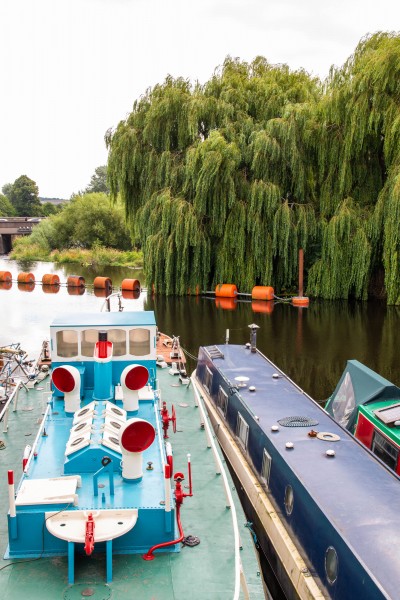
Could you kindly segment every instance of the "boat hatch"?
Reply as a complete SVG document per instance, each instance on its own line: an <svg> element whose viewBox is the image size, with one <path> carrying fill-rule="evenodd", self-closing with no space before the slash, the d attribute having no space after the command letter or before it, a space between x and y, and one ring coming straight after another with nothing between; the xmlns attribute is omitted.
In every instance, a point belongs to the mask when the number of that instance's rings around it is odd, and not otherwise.
<svg viewBox="0 0 400 600"><path fill-rule="evenodd" d="M214 345L215 346L209 346L205 348L207 353L210 357L213 360L219 358L224 358L224 355L218 347Z"/></svg>
<svg viewBox="0 0 400 600"><path fill-rule="evenodd" d="M387 425L393 425L396 421L400 421L400 403L398 403L393 405L379 409L374 411L375 416Z"/></svg>

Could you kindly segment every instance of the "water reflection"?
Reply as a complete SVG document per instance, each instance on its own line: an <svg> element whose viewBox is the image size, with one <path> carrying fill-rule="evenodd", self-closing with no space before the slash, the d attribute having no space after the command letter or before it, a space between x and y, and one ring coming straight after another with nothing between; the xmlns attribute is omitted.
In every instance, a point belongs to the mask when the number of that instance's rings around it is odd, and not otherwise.
<svg viewBox="0 0 400 600"><path fill-rule="evenodd" d="M243 344L249 340L249 324L254 322L260 327L257 338L258 348L292 378L296 383L317 400L326 399L334 389L348 359L356 358L400 386L400 367L397 350L398 346L397 335L400 324L400 307L387 307L381 302L333 302L311 301L309 308L299 308L280 302L215 300L211 297L190 296L179 298L148 296L126 293L123 302L125 310L155 310L159 328L169 334L180 335L182 345L192 354L197 355L198 346L225 342L226 329L230 329L230 342ZM0 333L0 345L18 342L32 355L39 351L42 340L48 336L48 327L53 318L62 312L84 312L102 309L105 297L95 297L92 284L96 276L110 277L115 288L119 288L123 279L138 279L144 283L143 273L128 268L112 267L98 269L76 265L57 265L52 263L22 264L0 258L0 270L10 271L15 282L19 271L31 271L39 283L45 273L56 273L60 278L61 285L57 292L44 289L38 282L29 293L21 293L16 284L4 283L0 285L0 307L2 318ZM87 288L67 288L65 283L69 275L83 276L86 280ZM189 366L194 367L194 361Z"/></svg>

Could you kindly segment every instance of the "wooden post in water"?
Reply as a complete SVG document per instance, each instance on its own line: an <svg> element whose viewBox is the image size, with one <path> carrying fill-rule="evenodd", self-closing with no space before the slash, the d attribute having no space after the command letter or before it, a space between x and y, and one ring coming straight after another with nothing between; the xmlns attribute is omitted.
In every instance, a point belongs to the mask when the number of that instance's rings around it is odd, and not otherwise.
<svg viewBox="0 0 400 600"><path fill-rule="evenodd" d="M303 296L303 282L304 260L304 253L303 249L299 249L299 293L297 297L292 297L292 304L296 306L308 306L309 302L309 298Z"/></svg>
<svg viewBox="0 0 400 600"><path fill-rule="evenodd" d="M299 297L303 297L303 280L304 260L304 253L303 249L299 249L299 291L298 295Z"/></svg>

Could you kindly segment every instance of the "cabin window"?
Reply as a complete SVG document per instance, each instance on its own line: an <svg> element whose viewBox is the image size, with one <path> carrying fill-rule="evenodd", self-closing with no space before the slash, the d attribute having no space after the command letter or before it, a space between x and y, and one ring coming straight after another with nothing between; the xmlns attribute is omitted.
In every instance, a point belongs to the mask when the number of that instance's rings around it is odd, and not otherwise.
<svg viewBox="0 0 400 600"><path fill-rule="evenodd" d="M355 409L355 396L352 382L350 374L347 372L332 402L332 410L335 420L344 427L347 427L351 416Z"/></svg>
<svg viewBox="0 0 400 600"><path fill-rule="evenodd" d="M226 416L227 411L228 397L225 391L220 387L219 387L217 399L217 407L221 413L225 416Z"/></svg>
<svg viewBox="0 0 400 600"><path fill-rule="evenodd" d="M59 357L70 358L78 356L78 335L77 331L73 330L64 330L56 332L57 350L57 354Z"/></svg>
<svg viewBox="0 0 400 600"><path fill-rule="evenodd" d="M81 355L87 357L92 357L93 359L94 353L95 345L98 340L98 330L92 329L87 330L83 330L81 333Z"/></svg>
<svg viewBox="0 0 400 600"><path fill-rule="evenodd" d="M287 485L285 489L285 495L284 502L287 515L291 514L293 510L294 499L294 495L292 486L288 485Z"/></svg>
<svg viewBox="0 0 400 600"><path fill-rule="evenodd" d="M374 434L371 447L372 452L382 460L387 466L395 471L397 463L399 454L399 450L377 431L375 431Z"/></svg>
<svg viewBox="0 0 400 600"><path fill-rule="evenodd" d="M107 331L108 336L107 340L113 343L113 356L121 356L126 355L126 331L123 329L111 329Z"/></svg>
<svg viewBox="0 0 400 600"><path fill-rule="evenodd" d="M328 581L331 585L335 582L337 578L338 566L338 557L336 551L333 547L328 547L325 554L325 570Z"/></svg>
<svg viewBox="0 0 400 600"><path fill-rule="evenodd" d="M211 393L212 385L213 375L212 371L211 371L207 366L205 370L204 381L204 386L208 392L210 395Z"/></svg>
<svg viewBox="0 0 400 600"><path fill-rule="evenodd" d="M239 440L245 449L247 449L248 439L249 430L249 426L245 420L240 413L238 413L237 424L237 435L239 439Z"/></svg>
<svg viewBox="0 0 400 600"><path fill-rule="evenodd" d="M263 460L262 464L261 475L265 482L267 486L269 486L269 482L271 466L272 459L268 452L267 452L265 448L264 447L263 454Z"/></svg>
<svg viewBox="0 0 400 600"><path fill-rule="evenodd" d="M137 328L129 331L129 351L131 355L138 356L144 356L150 354L150 330L142 328Z"/></svg>

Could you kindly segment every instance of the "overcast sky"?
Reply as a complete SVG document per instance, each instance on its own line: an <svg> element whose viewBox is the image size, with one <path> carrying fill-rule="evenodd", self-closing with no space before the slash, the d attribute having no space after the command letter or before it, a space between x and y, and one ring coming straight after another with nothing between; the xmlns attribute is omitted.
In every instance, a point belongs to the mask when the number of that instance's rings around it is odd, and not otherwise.
<svg viewBox="0 0 400 600"><path fill-rule="evenodd" d="M287 63L293 70L302 67L312 74L325 78L332 64L341 65L352 53L361 37L370 32L400 30L400 0L388 0L172 0L0 0L0 187L24 174L36 181L41 196L67 198L87 185L96 167L106 163L107 155L104 140L106 130L117 125L131 110L134 101L149 87L164 80L167 74L205 82L228 55L250 61L257 55L264 55L270 63Z"/></svg>

